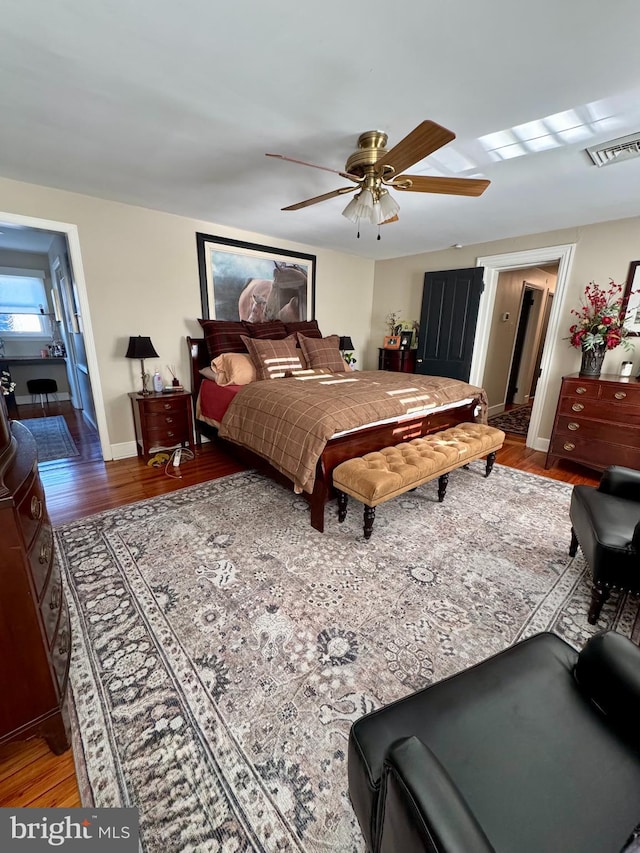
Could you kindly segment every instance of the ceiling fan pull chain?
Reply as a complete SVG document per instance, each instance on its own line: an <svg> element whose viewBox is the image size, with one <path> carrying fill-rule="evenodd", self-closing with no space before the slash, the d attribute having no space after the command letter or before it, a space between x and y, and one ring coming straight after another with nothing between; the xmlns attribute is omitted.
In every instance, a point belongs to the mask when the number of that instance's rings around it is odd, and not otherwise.
<svg viewBox="0 0 640 853"><path fill-rule="evenodd" d="M381 239L380 229L380 225L378 225L378 231L377 240L380 241Z"/></svg>

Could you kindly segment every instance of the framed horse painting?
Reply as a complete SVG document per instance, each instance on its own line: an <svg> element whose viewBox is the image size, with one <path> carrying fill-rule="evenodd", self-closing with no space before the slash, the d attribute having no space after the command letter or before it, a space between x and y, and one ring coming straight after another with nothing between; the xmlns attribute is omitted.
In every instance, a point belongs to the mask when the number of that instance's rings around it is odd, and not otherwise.
<svg viewBox="0 0 640 853"><path fill-rule="evenodd" d="M316 256L197 232L196 237L202 309L202 318L234 321L243 320L257 323L277 319L290 323L315 318L315 278Z"/></svg>

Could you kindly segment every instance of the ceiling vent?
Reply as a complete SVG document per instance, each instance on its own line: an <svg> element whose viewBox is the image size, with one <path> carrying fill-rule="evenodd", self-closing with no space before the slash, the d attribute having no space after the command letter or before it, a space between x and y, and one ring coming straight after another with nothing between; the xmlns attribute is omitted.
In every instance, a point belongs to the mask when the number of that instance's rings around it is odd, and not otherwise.
<svg viewBox="0 0 640 853"><path fill-rule="evenodd" d="M594 164L599 167L609 165L613 163L638 157L640 157L640 133L636 133L631 135L608 141L599 145L588 147L586 150Z"/></svg>

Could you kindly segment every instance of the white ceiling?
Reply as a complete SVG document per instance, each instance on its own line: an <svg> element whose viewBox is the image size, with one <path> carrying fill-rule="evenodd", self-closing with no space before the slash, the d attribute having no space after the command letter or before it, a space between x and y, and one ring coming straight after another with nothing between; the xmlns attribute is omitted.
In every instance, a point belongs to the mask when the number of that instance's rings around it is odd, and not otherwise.
<svg viewBox="0 0 640 853"><path fill-rule="evenodd" d="M56 0L4 0L0 20L0 176L117 200L270 235L279 246L294 241L375 258L386 258L583 224L640 215L640 158L597 169L583 151L587 145L640 131L640 4L635 0L536 0L527 5L509 0L394 0L328 0L314 5L300 0L234 0L230 4L208 0ZM480 199L402 192L400 221L382 227L379 242L376 227L363 223L358 241L355 226L340 214L348 199L338 198L292 213L279 208L347 184L339 176L265 157L265 152L281 153L341 170L361 131L379 129L388 133L390 147L427 117L455 131L458 139L407 172L489 177L493 184ZM496 162L482 138L545 118L547 125L522 128L516 134L557 146Z"/></svg>

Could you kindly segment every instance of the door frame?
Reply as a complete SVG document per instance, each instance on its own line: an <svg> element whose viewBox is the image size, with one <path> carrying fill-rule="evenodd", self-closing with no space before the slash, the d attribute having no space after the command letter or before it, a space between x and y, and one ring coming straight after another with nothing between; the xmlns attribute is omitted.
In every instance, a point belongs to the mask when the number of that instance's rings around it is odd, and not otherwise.
<svg viewBox="0 0 640 853"><path fill-rule="evenodd" d="M548 449L549 440L539 437L539 430L549 384L549 370L559 338L560 325L569 277L575 254L576 243L561 245L476 258L476 265L485 268L484 277L485 289L481 295L469 383L477 385L481 383L486 361L491 323L500 272L531 266L538 266L558 262L558 270L556 288L540 365L542 373L537 386L537 391L532 408L529 430L526 439L526 446L543 451Z"/></svg>
<svg viewBox="0 0 640 853"><path fill-rule="evenodd" d="M96 418L103 459L109 462L113 457L109 437L98 362L93 331L85 276L82 261L78 228L75 224L67 223L0 211L0 223L4 222L47 231L57 232L66 235L73 274L77 287L83 326L87 359L96 414Z"/></svg>

